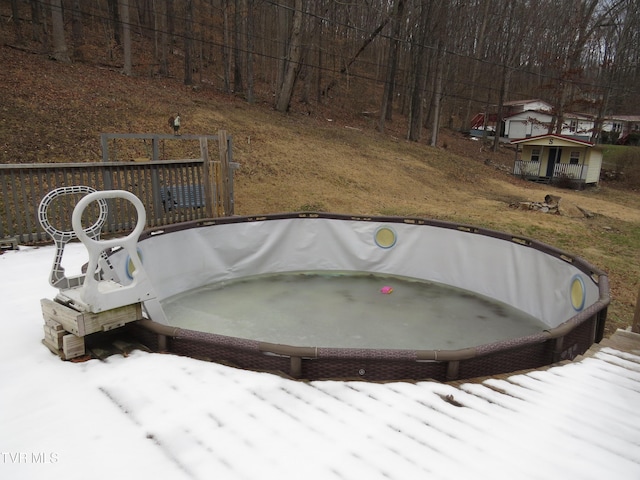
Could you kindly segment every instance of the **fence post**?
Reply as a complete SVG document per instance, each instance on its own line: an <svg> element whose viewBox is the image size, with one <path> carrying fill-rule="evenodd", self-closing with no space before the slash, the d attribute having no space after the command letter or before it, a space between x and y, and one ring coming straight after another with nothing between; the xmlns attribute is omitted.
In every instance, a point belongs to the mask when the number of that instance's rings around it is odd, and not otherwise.
<svg viewBox="0 0 640 480"><path fill-rule="evenodd" d="M102 151L102 161L104 162L108 162L109 160L108 136L107 135L103 133L100 138Z"/></svg>
<svg viewBox="0 0 640 480"><path fill-rule="evenodd" d="M223 209L222 215L230 215L231 209L230 202L229 175L229 152L227 134L225 130L219 130L218 135L220 166L220 172L216 179L220 200L219 206Z"/></svg>
<svg viewBox="0 0 640 480"><path fill-rule="evenodd" d="M640 333L640 289L639 287L638 293L633 321L632 323L631 330L636 333Z"/></svg>
<svg viewBox="0 0 640 480"><path fill-rule="evenodd" d="M152 156L151 160L154 161L158 161L159 159L159 136L157 135L153 135L152 138Z"/></svg>
<svg viewBox="0 0 640 480"><path fill-rule="evenodd" d="M215 166L209 155L208 148L208 142L207 137L202 136L199 139L201 154L203 162L204 191L205 191L207 217L212 217L216 216L216 195L214 194L215 190Z"/></svg>

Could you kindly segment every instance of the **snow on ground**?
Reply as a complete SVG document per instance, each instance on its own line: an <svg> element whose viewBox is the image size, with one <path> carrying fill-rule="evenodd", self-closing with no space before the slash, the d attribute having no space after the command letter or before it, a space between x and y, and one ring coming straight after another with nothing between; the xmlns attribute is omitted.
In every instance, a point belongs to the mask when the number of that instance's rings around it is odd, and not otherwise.
<svg viewBox="0 0 640 480"><path fill-rule="evenodd" d="M462 478L521 479L598 479L637 480L640 476L640 357L608 349L588 360L540 372L455 387L432 382L376 384L357 382L295 382L265 373L250 372L176 356L136 352L126 358L118 356L81 363L63 362L40 343L43 336L40 298L53 298L57 291L47 284L54 248L23 248L0 255L0 295L2 336L0 358L0 479L109 479L116 478L205 479L306 478L315 479L458 479ZM83 246L71 243L64 255L69 275L87 260Z"/></svg>

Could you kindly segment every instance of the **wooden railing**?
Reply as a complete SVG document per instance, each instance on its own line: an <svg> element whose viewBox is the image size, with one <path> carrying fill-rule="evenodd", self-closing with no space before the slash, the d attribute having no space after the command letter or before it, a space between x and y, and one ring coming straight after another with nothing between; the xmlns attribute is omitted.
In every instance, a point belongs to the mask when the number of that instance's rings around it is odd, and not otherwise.
<svg viewBox="0 0 640 480"><path fill-rule="evenodd" d="M540 161L516 161L514 167L514 175L526 177L536 177L540 176Z"/></svg>
<svg viewBox="0 0 640 480"><path fill-rule="evenodd" d="M554 177L566 177L577 180L582 179L586 179L588 167L584 165L576 164L572 164L556 163L554 167Z"/></svg>
<svg viewBox="0 0 640 480"><path fill-rule="evenodd" d="M221 161L205 157L198 159L137 162L65 163L43 164L0 164L0 241L10 240L23 244L35 244L51 241L38 222L38 207L42 199L49 191L62 186L85 185L98 190L116 189L129 191L137 196L144 204L147 216L147 227L156 227L189 220L234 215L233 174L238 165L230 161L225 169L220 167ZM132 230L136 223L136 211L129 203L110 200L108 220L103 228L103 234L117 234ZM71 214L78 199L69 194L50 206L48 214L50 223L59 231L71 231ZM88 208L86 212L88 225L92 223L90 216L92 211ZM192 196L195 191L199 192L197 196ZM225 178L220 177L225 172Z"/></svg>
<svg viewBox="0 0 640 480"><path fill-rule="evenodd" d="M577 180L582 180L586 179L588 169L587 165L576 164L556 163L554 166L553 178L559 178L566 177ZM515 162L513 175L529 178L543 177L540 170L540 162L536 161L525 161L519 160Z"/></svg>

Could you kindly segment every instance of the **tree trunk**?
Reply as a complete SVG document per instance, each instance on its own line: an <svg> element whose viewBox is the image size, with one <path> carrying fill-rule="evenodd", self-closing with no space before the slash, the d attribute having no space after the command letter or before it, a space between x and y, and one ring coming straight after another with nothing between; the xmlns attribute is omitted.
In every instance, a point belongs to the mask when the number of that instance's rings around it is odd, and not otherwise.
<svg viewBox="0 0 640 480"><path fill-rule="evenodd" d="M73 0L72 7L72 33L74 53L74 57L84 60L81 48L85 43L84 32L84 28L82 20L82 16L80 8L80 0Z"/></svg>
<svg viewBox="0 0 640 480"><path fill-rule="evenodd" d="M378 128L379 132L384 132L385 121L392 121L393 103L396 71L397 71L398 52L400 43L399 38L401 27L401 20L403 16L404 8L404 0L395 0L394 9L392 31L390 42L389 52L387 62L388 67L382 100Z"/></svg>
<svg viewBox="0 0 640 480"><path fill-rule="evenodd" d="M44 51L48 51L49 48L48 43L48 34L43 12L43 4L44 0L30 0L32 25L32 39L42 45Z"/></svg>
<svg viewBox="0 0 640 480"><path fill-rule="evenodd" d="M156 49L156 57L158 64L158 74L164 77L168 76L169 72L168 65L168 44L169 38L167 30L166 11L166 0L156 0L156 7L154 8L156 44L158 45Z"/></svg>
<svg viewBox="0 0 640 480"><path fill-rule="evenodd" d="M284 82L285 70L287 63L287 54L290 38L289 24L290 26L289 9L285 8L282 6L277 6L276 16L276 53L277 63L276 67L275 90L280 89Z"/></svg>
<svg viewBox="0 0 640 480"><path fill-rule="evenodd" d="M290 39L288 56L283 81L278 93L275 107L278 112L288 112L296 78L300 68L300 63L301 51L303 0L295 0L293 18L292 29Z"/></svg>
<svg viewBox="0 0 640 480"><path fill-rule="evenodd" d="M502 132L503 110L504 103L509 87L512 70L510 66L512 59L512 53L515 49L511 42L512 37L514 13L514 4L515 0L509 0L507 21L506 30L506 38L504 42L504 49L502 57L503 67L497 116L494 140L492 149L495 153L499 148L500 137Z"/></svg>
<svg viewBox="0 0 640 480"><path fill-rule="evenodd" d="M421 17L418 35L419 40L416 48L416 52L413 56L412 67L411 100L409 108L409 130L407 136L409 140L417 142L420 140L422 131L424 108L423 104L426 81L426 74L428 55L426 44L428 36L428 27L430 12L430 3L429 6L423 5L420 17Z"/></svg>
<svg viewBox="0 0 640 480"><path fill-rule="evenodd" d="M479 79L478 70L480 66L480 58L472 60L472 68L470 76L470 88L469 97L466 103L466 107L463 116L462 130L467 132L470 128L471 110L472 102L474 102L476 97L476 87ZM481 21L477 37L477 46L473 52L475 57L478 53L483 54L486 37L485 33L488 21L491 2L487 0L482 11Z"/></svg>
<svg viewBox="0 0 640 480"><path fill-rule="evenodd" d="M223 0L222 4L223 18L223 35L224 37L222 49L223 66L224 92L227 94L231 93L231 88L230 84L231 80L231 68L230 49L231 51L230 38L229 9L229 5L228 0Z"/></svg>
<svg viewBox="0 0 640 480"><path fill-rule="evenodd" d="M192 50L193 28L193 0L186 0L185 5L185 24L184 47L184 85L193 85L192 64Z"/></svg>
<svg viewBox="0 0 640 480"><path fill-rule="evenodd" d="M123 73L128 76L132 76L132 61L131 40L130 27L129 4L129 0L119 0L120 14L122 29L122 34L123 52L124 58Z"/></svg>
<svg viewBox="0 0 640 480"><path fill-rule="evenodd" d="M14 36L16 44L21 45L24 43L24 37L22 31L22 27L19 12L18 4L18 0L11 0L11 12L14 28Z"/></svg>
<svg viewBox="0 0 640 480"><path fill-rule="evenodd" d="M316 101L321 104L322 98L322 88L321 90L322 80L323 65L322 38L323 23L320 18L316 18L316 33L317 59L317 67L315 84L316 94Z"/></svg>
<svg viewBox="0 0 640 480"><path fill-rule="evenodd" d="M440 122L441 108L441 102L443 86L444 52L444 41L440 40L438 44L438 48L436 64L436 76L434 92L432 99L432 122L430 146L436 147L438 138Z"/></svg>
<svg viewBox="0 0 640 480"><path fill-rule="evenodd" d="M62 6L61 0L49 0L50 4L52 24L53 49L52 56L53 59L66 63L71 63L67 48L65 37L63 17Z"/></svg>
<svg viewBox="0 0 640 480"><path fill-rule="evenodd" d="M366 48L379 34L383 29L390 21L390 17L386 17L383 21L370 35L363 43L359 49L340 70L340 74L344 74L348 72L350 67L357 59L360 55ZM327 86L323 91L323 96L327 96L329 92L337 83L337 79L333 79Z"/></svg>
<svg viewBox="0 0 640 480"><path fill-rule="evenodd" d="M174 22L175 15L175 11L174 0L166 0L166 20L167 30L169 37L169 41L170 45L173 45L175 32L175 20Z"/></svg>
<svg viewBox="0 0 640 480"><path fill-rule="evenodd" d="M235 0L235 15L234 13L235 33L233 39L234 45L233 49L234 59L234 93L244 93L243 62L244 52L243 43L246 33L246 24L244 16L244 0Z"/></svg>
<svg viewBox="0 0 640 480"><path fill-rule="evenodd" d="M118 0L108 0L107 3L109 12L109 16L114 37L114 40L117 45L120 45L121 41L120 32L120 20L119 13Z"/></svg>
<svg viewBox="0 0 640 480"><path fill-rule="evenodd" d="M247 48L246 60L247 70L247 102L252 105L255 101L254 96L254 74L253 55L255 46L254 43L254 30L255 26L254 19L254 0L245 0L246 4L247 18L247 36L246 40Z"/></svg>

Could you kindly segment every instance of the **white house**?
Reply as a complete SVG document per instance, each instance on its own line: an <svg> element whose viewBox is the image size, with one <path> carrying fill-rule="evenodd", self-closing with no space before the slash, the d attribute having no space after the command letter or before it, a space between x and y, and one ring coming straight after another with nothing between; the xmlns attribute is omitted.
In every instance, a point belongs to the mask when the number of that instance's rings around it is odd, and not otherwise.
<svg viewBox="0 0 640 480"><path fill-rule="evenodd" d="M634 133L640 135L640 115L613 115L605 118L602 125L602 131L615 134L615 139L608 139L611 140L619 140L624 144L629 135Z"/></svg>
<svg viewBox="0 0 640 480"><path fill-rule="evenodd" d="M483 136L485 132L492 136L496 130L500 133L501 140L507 142L511 140L538 136L546 134L551 130L555 132L555 118L552 105L542 100L536 99L505 102L503 106L502 119L499 126L495 104L490 111L477 114L472 121L471 135L478 136ZM587 141L591 141L597 118L593 115L569 112L565 112L563 116L563 123L560 135ZM624 115L614 115L605 118L600 129L605 132L611 132L615 137L610 136L605 141L626 140L630 134L637 133L640 137L640 116Z"/></svg>
<svg viewBox="0 0 640 480"><path fill-rule="evenodd" d="M504 132L503 136L507 139L518 139L528 137L540 136L548 133L550 126L553 128L555 117L550 113L543 111L534 111L528 110L503 118L504 126ZM594 126L594 118L591 116L572 113L566 113L564 118L561 135L584 140L590 140Z"/></svg>
<svg viewBox="0 0 640 480"><path fill-rule="evenodd" d="M513 140L510 143L516 146L516 158L513 174L531 180L550 183L565 181L579 185L598 184L602 165L602 151L590 142L572 137L553 134L540 135Z"/></svg>

